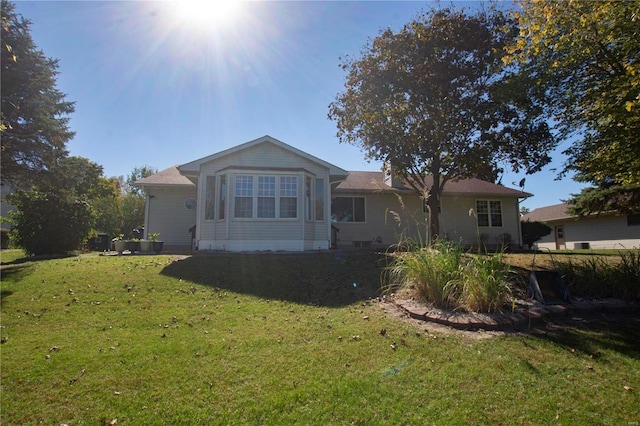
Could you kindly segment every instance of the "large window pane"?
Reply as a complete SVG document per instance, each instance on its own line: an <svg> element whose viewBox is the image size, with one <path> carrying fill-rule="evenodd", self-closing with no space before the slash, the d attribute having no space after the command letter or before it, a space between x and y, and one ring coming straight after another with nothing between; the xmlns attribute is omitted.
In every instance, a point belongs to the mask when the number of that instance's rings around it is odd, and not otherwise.
<svg viewBox="0 0 640 426"><path fill-rule="evenodd" d="M324 179L315 179L315 220L320 221L324 220L324 210L325 206L324 199Z"/></svg>
<svg viewBox="0 0 640 426"><path fill-rule="evenodd" d="M275 192L276 187L275 180L275 176L258 176L258 202L257 206L258 210L257 215L260 218L275 218L276 214L275 207Z"/></svg>
<svg viewBox="0 0 640 426"><path fill-rule="evenodd" d="M488 227L489 225L488 202L483 200L477 200L476 203L476 208L477 222L478 226L483 227Z"/></svg>
<svg viewBox="0 0 640 426"><path fill-rule="evenodd" d="M502 225L502 221L501 202L499 201L490 201L490 206L491 226L494 227L501 227Z"/></svg>
<svg viewBox="0 0 640 426"><path fill-rule="evenodd" d="M312 181L310 177L305 177L305 210L306 220L312 220L313 216L312 201L311 203L312 197L312 190L311 181Z"/></svg>
<svg viewBox="0 0 640 426"><path fill-rule="evenodd" d="M280 218L297 218L297 198L298 194L297 185L298 181L297 177L288 176L280 177Z"/></svg>
<svg viewBox="0 0 640 426"><path fill-rule="evenodd" d="M280 197L280 218L297 218L297 199L292 197Z"/></svg>
<svg viewBox="0 0 640 426"><path fill-rule="evenodd" d="M248 176L238 175L235 180L235 207L234 212L236 218L249 218L253 217L253 176Z"/></svg>
<svg viewBox="0 0 640 426"><path fill-rule="evenodd" d="M215 176L206 176L206 191L205 199L206 197L205 208L205 220L211 220L215 219L215 185L216 181Z"/></svg>
<svg viewBox="0 0 640 426"><path fill-rule="evenodd" d="M220 183L218 209L218 219L225 219L226 203L226 193L227 189L226 180L226 175L220 175L218 179Z"/></svg>
<svg viewBox="0 0 640 426"><path fill-rule="evenodd" d="M366 222L365 209L365 201L364 197L332 197L331 213L333 222Z"/></svg>

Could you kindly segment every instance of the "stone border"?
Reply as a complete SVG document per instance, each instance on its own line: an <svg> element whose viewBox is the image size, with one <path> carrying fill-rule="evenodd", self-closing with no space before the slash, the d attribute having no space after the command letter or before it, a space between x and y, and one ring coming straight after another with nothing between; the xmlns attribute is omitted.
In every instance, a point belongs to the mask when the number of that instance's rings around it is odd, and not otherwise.
<svg viewBox="0 0 640 426"><path fill-rule="evenodd" d="M442 310L410 299L394 299L392 302L412 318L444 325L461 330L487 330L518 331L529 330L533 327L539 325L546 319L553 317L565 317L577 313L587 314L591 315L610 312L621 313L640 313L640 304L628 302L616 299L592 300L576 300L569 304L537 304L524 308L520 307L514 312L508 312L496 314L466 313Z"/></svg>

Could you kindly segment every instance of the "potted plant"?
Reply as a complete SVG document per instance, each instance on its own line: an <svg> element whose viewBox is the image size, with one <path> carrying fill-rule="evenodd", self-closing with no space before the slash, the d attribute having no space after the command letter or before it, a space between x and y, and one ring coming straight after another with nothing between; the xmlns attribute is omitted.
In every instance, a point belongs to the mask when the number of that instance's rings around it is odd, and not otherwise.
<svg viewBox="0 0 640 426"><path fill-rule="evenodd" d="M140 240L136 238L134 238L132 239L127 241L127 249L132 253L137 252L135 251L140 251Z"/></svg>
<svg viewBox="0 0 640 426"><path fill-rule="evenodd" d="M162 252L163 246L163 241L159 241L158 238L160 234L158 233L152 233L148 235L152 243L153 250L156 254Z"/></svg>
<svg viewBox="0 0 640 426"><path fill-rule="evenodd" d="M140 250L143 252L147 253L151 251L152 249L152 241L148 239L142 239L139 241L140 245Z"/></svg>
<svg viewBox="0 0 640 426"><path fill-rule="evenodd" d="M119 255L120 254L125 250L127 246L127 242L124 238L124 234L119 234L118 236L112 239L114 246L115 251L117 251Z"/></svg>

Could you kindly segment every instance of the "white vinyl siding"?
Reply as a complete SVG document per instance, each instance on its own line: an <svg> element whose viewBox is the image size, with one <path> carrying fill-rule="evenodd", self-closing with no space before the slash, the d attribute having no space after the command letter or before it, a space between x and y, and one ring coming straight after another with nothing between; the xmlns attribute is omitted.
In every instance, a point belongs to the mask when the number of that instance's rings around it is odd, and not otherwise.
<svg viewBox="0 0 640 426"><path fill-rule="evenodd" d="M191 233L187 231L196 223L196 209L187 209L185 206L185 200L191 198L197 198L195 186L192 188L182 188L162 189L156 188L150 189L148 193L149 215L145 224L146 233L160 233L159 240L164 241L165 247L178 246L183 246L190 249L191 239Z"/></svg>

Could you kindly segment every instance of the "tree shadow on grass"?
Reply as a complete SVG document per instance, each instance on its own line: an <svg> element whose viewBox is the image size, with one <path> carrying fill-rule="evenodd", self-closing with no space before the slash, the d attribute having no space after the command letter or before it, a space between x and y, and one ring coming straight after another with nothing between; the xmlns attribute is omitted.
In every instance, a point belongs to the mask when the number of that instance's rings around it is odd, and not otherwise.
<svg viewBox="0 0 640 426"><path fill-rule="evenodd" d="M18 282L33 271L33 269L30 265L24 264L13 264L10 266L3 266L0 272L0 276L3 284L10 282ZM3 288L2 293L2 298L6 297L5 292Z"/></svg>
<svg viewBox="0 0 640 426"><path fill-rule="evenodd" d="M338 252L306 254L277 254L273 253L247 254L237 254L223 253L192 256L172 263L163 269L162 274L168 276L212 287L268 299L283 300L298 303L330 307L344 306L376 297L380 294L380 281L381 271L385 264L385 256L366 251L349 253Z"/></svg>
<svg viewBox="0 0 640 426"><path fill-rule="evenodd" d="M617 352L631 358L640 359L640 316L637 312L633 314L610 314L606 315L596 314L590 317L572 319L548 325L545 333L535 335L538 339L549 341L572 352L585 354L595 359L601 355L600 350L603 348Z"/></svg>

